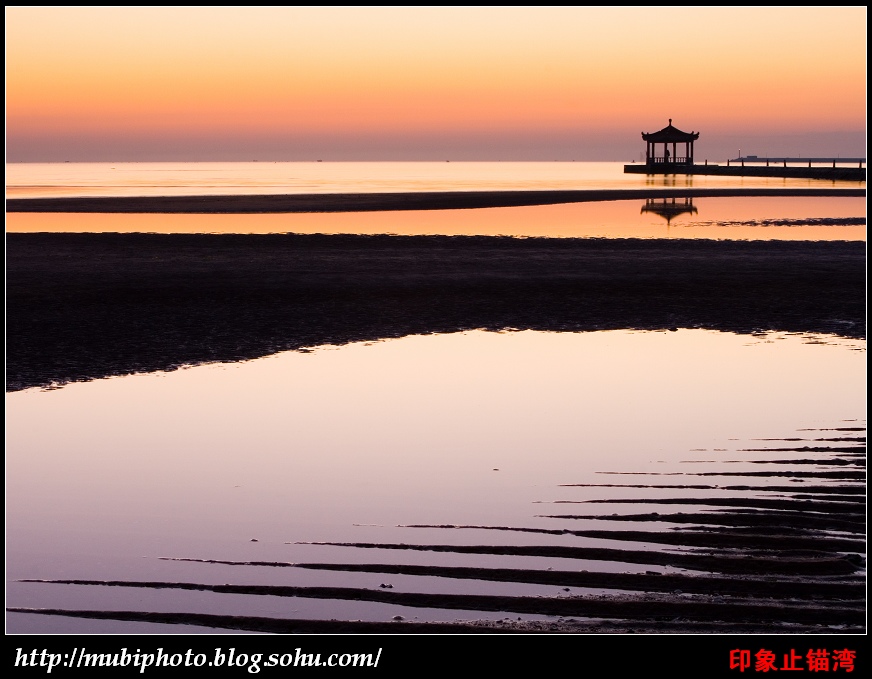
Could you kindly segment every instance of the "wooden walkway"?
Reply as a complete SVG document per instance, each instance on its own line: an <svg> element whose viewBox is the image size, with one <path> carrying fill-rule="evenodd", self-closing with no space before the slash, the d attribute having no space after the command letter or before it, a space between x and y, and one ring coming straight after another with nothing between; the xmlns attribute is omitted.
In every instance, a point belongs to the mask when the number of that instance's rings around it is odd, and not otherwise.
<svg viewBox="0 0 872 679"><path fill-rule="evenodd" d="M704 164L687 165L674 163L649 165L642 163L624 165L624 173L659 175L678 174L695 175L744 176L820 179L836 181L866 182L866 168L861 165L857 167L839 167L830 159L753 158L749 161L746 157L744 163L741 159L729 160L726 165ZM865 163L865 159L838 159L840 163L852 160ZM795 160L801 160L805 165L788 165ZM827 162L826 166L819 165L813 166L817 162ZM776 160L782 164L774 164ZM766 164L767 159L771 164Z"/></svg>

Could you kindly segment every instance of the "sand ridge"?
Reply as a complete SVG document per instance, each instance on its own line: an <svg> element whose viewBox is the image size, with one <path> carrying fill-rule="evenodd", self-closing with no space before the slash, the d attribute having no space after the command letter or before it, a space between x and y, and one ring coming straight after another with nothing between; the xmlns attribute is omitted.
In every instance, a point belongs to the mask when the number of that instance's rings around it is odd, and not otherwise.
<svg viewBox="0 0 872 679"><path fill-rule="evenodd" d="M823 197L865 197L865 188L779 188L662 188L574 190L524 190L425 192L242 195L140 196L40 198L16 198L6 200L6 212L115 213L169 213L232 214L375 211L461 209L545 205L563 203L664 198L792 196Z"/></svg>

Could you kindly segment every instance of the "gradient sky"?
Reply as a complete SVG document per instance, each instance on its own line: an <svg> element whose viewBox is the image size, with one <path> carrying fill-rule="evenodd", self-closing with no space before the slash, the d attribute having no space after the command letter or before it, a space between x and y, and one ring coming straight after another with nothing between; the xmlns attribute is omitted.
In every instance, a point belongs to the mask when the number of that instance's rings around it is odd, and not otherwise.
<svg viewBox="0 0 872 679"><path fill-rule="evenodd" d="M670 117L681 130L702 132L695 148L697 159L721 160L738 154L866 156L866 7L121 7L12 7L6 7L6 162L45 161L230 160L638 160L645 147L640 134L665 127Z"/></svg>

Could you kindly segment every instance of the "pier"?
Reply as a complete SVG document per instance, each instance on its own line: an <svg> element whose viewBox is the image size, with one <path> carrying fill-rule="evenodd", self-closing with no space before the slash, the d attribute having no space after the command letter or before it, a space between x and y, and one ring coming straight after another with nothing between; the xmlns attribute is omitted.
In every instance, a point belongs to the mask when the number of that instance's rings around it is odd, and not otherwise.
<svg viewBox="0 0 872 679"><path fill-rule="evenodd" d="M668 175L672 174L770 177L819 179L849 181L866 181L866 158L816 157L759 157L755 155L740 156L726 161L726 165L704 163L700 165L694 161L694 144L700 136L700 132L686 132L674 127L670 118L667 126L656 132L648 133L642 132L642 137L646 144L645 163L624 165L624 173L655 175Z"/></svg>
<svg viewBox="0 0 872 679"><path fill-rule="evenodd" d="M789 165L790 159L782 159L781 164L760 164L756 165L736 159L728 161L727 165L709 164L675 164L659 163L655 165L640 163L624 165L624 173L656 175L667 175L672 174L771 177L818 179L861 182L866 180L865 159L859 167L840 167L836 164L832 164L832 159L801 159L804 165ZM827 162L827 165L812 165L816 162ZM847 159L841 159L843 163Z"/></svg>
<svg viewBox="0 0 872 679"><path fill-rule="evenodd" d="M847 158L835 157L819 158L811 157L807 158L799 157L759 157L755 155L750 155L728 160L726 164L737 163L744 167L745 163L752 164L757 163L764 164L768 167L772 165L781 165L786 168L788 163L797 164L811 168L814 165L825 165L836 169L839 164L857 165L860 170L866 163L866 158Z"/></svg>

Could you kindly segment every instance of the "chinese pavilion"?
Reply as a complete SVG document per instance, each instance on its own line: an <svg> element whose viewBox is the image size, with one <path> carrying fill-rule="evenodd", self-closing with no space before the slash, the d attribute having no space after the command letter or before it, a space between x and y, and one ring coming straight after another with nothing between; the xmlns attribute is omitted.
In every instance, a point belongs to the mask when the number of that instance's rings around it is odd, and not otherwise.
<svg viewBox="0 0 872 679"><path fill-rule="evenodd" d="M693 143L699 136L699 132L683 132L672 125L672 119L669 119L668 126L656 132L650 133L642 133L642 137L646 142L646 165L650 166L655 165L659 166L668 165L693 165ZM678 144L684 144L684 156L678 155ZM662 143L662 152L658 156L658 147Z"/></svg>

